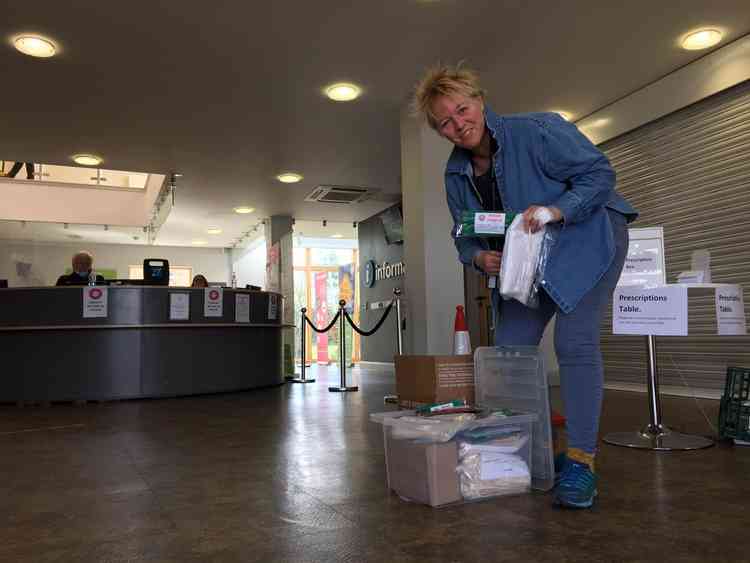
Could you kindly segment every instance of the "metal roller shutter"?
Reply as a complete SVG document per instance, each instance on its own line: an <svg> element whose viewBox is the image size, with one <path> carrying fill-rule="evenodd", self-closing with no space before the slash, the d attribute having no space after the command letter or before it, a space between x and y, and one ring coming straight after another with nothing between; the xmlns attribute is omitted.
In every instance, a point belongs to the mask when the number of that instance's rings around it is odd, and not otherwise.
<svg viewBox="0 0 750 563"><path fill-rule="evenodd" d="M641 215L633 227L664 226L667 280L674 283L677 273L689 269L692 250L710 249L713 283L742 283L746 305L750 299L750 81L743 83L600 145L617 171L619 192L637 207ZM713 292L701 290L697 296L691 293L689 312L689 337L661 337L657 339L657 358L661 383L665 385L684 385L680 374L691 387L710 389L723 388L727 365L750 367L750 337L721 337L708 335L715 332ZM645 383L646 355L644 337L615 336L611 333L611 308L603 325L602 338L606 383Z"/></svg>

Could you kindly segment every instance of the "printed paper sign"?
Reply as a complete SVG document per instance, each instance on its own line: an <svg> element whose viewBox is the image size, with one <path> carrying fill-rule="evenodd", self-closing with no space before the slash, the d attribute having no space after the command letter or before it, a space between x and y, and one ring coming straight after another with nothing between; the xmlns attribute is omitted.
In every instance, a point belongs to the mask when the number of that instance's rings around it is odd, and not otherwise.
<svg viewBox="0 0 750 563"><path fill-rule="evenodd" d="M246 293L235 293L235 322L240 323L250 323L250 295Z"/></svg>
<svg viewBox="0 0 750 563"><path fill-rule="evenodd" d="M730 285L716 287L715 297L715 301L717 321L718 335L743 335L747 334L746 318L745 313L743 295L741 287L737 285Z"/></svg>
<svg viewBox="0 0 750 563"><path fill-rule="evenodd" d="M663 231L661 227L629 229L630 239L628 252L619 281L617 285L638 286L649 286L666 285L666 278L664 264Z"/></svg>
<svg viewBox="0 0 750 563"><path fill-rule="evenodd" d="M189 320L190 314L190 297L189 293L170 293L170 305L169 320Z"/></svg>
<svg viewBox="0 0 750 563"><path fill-rule="evenodd" d="M619 334L668 336L686 336L688 332L687 297L687 287L678 285L668 285L651 288L647 288L632 286L621 286L616 288L613 297L613 333Z"/></svg>
<svg viewBox="0 0 750 563"><path fill-rule="evenodd" d="M474 230L477 235L482 234L505 234L505 213L475 213Z"/></svg>
<svg viewBox="0 0 750 563"><path fill-rule="evenodd" d="M210 287L204 289L204 317L223 317L223 288L217 287Z"/></svg>
<svg viewBox="0 0 750 563"><path fill-rule="evenodd" d="M275 294L269 294L268 315L268 320L278 320L278 300L279 296Z"/></svg>
<svg viewBox="0 0 750 563"><path fill-rule="evenodd" d="M83 288L83 318L106 318L108 315L108 295L106 287L87 286Z"/></svg>

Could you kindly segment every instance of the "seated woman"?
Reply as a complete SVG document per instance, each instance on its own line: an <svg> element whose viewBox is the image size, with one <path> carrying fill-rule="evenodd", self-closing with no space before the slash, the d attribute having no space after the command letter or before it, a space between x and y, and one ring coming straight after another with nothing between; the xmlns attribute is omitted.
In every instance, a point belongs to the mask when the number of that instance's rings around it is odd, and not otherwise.
<svg viewBox="0 0 750 563"><path fill-rule="evenodd" d="M208 282L205 276L199 274L194 276L191 286L193 288L208 288Z"/></svg>

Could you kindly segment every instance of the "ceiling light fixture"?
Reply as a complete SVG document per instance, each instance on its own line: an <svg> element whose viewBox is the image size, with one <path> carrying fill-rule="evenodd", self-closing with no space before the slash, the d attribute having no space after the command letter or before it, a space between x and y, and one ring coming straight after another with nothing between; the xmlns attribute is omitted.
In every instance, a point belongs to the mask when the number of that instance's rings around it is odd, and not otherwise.
<svg viewBox="0 0 750 563"><path fill-rule="evenodd" d="M215 226L212 226L208 227L206 232L209 234L213 235L217 235L222 233L223 232L221 228Z"/></svg>
<svg viewBox="0 0 750 563"><path fill-rule="evenodd" d="M242 214L247 214L251 213L255 211L255 208L243 206L239 206L241 207L236 207L233 209L235 213Z"/></svg>
<svg viewBox="0 0 750 563"><path fill-rule="evenodd" d="M599 118L594 121L591 125L595 127L602 127L609 124L612 120L609 118Z"/></svg>
<svg viewBox="0 0 750 563"><path fill-rule="evenodd" d="M561 116L564 120L568 121L572 121L571 120L572 115L568 112L559 110L551 110L555 113L556 113Z"/></svg>
<svg viewBox="0 0 750 563"><path fill-rule="evenodd" d="M206 241L200 240L193 240L192 243L193 245L198 246L206 245L207 243Z"/></svg>
<svg viewBox="0 0 750 563"><path fill-rule="evenodd" d="M686 50L700 50L708 48L718 44L721 40L723 35L722 32L716 29L700 29L684 36L681 42L682 48Z"/></svg>
<svg viewBox="0 0 750 563"><path fill-rule="evenodd" d="M17 50L24 54L39 58L48 58L53 56L57 53L57 48L54 43L50 40L41 36L33 35L22 35L14 38L14 45Z"/></svg>
<svg viewBox="0 0 750 563"><path fill-rule="evenodd" d="M331 235L331 238L343 238L343 235L338 233Z"/></svg>
<svg viewBox="0 0 750 563"><path fill-rule="evenodd" d="M325 88L325 93L328 98L332 100L341 102L354 100L360 96L362 91L360 87L351 83L336 83L330 85Z"/></svg>
<svg viewBox="0 0 750 563"><path fill-rule="evenodd" d="M297 183L303 179L303 175L293 172L287 172L277 175L276 177L280 182L285 183Z"/></svg>
<svg viewBox="0 0 750 563"><path fill-rule="evenodd" d="M96 155L90 154L77 154L72 156L72 160L76 163L80 165L87 166L98 166L103 160L102 158Z"/></svg>

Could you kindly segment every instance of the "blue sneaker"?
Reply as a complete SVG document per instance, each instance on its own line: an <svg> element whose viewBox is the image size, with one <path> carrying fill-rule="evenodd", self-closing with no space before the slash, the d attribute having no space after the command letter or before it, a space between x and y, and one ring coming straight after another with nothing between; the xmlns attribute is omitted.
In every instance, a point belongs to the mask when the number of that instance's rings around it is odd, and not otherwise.
<svg viewBox="0 0 750 563"><path fill-rule="evenodd" d="M561 452L554 457L554 469L555 475L554 480L555 486L557 486L562 476L564 470L568 463L569 459L565 452Z"/></svg>
<svg viewBox="0 0 750 563"><path fill-rule="evenodd" d="M588 465L567 458L567 462L561 473L559 481L556 478L556 486L554 492L554 503L561 506L571 508L588 508L592 506L594 499L598 493L596 488L598 477L593 473Z"/></svg>

